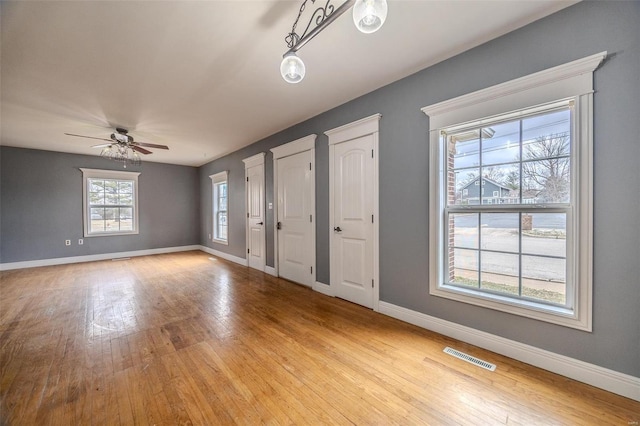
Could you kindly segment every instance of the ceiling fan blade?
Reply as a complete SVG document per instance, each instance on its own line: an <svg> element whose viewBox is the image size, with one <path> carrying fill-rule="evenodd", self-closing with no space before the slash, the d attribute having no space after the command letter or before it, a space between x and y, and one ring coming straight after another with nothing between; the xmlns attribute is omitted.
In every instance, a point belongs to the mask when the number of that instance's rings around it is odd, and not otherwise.
<svg viewBox="0 0 640 426"><path fill-rule="evenodd" d="M165 145L161 145L148 143L137 142L133 142L130 144L135 145L142 146L159 149L164 149L168 150L170 148L169 147Z"/></svg>
<svg viewBox="0 0 640 426"><path fill-rule="evenodd" d="M91 146L91 148L103 148L111 146L114 143L106 143L104 144L99 144Z"/></svg>
<svg viewBox="0 0 640 426"><path fill-rule="evenodd" d="M106 141L109 142L113 142L109 139L102 138L87 136L74 134L64 133L66 135L78 137L95 139L100 140Z"/></svg>
<svg viewBox="0 0 640 426"><path fill-rule="evenodd" d="M135 151L139 152L146 155L147 154L152 154L152 152L150 151L135 145L131 145L131 149Z"/></svg>

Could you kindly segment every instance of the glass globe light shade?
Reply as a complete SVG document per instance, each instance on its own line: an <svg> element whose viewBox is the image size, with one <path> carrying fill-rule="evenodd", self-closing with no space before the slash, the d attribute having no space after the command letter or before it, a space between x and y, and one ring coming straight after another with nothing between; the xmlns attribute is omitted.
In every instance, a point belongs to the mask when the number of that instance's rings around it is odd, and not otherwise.
<svg viewBox="0 0 640 426"><path fill-rule="evenodd" d="M376 31L384 24L387 14L387 4L386 0L357 0L353 8L353 19L356 26L362 33L372 33Z"/></svg>
<svg viewBox="0 0 640 426"><path fill-rule="evenodd" d="M281 74L284 80L290 83L296 83L301 82L305 75L305 66L302 60L294 53L287 53L283 59L280 68Z"/></svg>

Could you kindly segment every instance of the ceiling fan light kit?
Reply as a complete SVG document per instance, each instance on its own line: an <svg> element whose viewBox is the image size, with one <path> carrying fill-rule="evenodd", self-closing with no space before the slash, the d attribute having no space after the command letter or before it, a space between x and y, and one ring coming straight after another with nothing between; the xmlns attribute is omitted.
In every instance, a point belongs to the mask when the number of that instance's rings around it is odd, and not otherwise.
<svg viewBox="0 0 640 426"><path fill-rule="evenodd" d="M134 138L128 134L128 130L123 128L116 128L116 131L110 135L110 139L100 138L89 136L66 133L66 135L101 140L108 142L103 144L93 145L92 148L103 148L100 155L111 160L123 163L124 169L129 164L136 166L141 165L141 158L138 153L147 155L153 153L142 147L146 147L169 150L168 146L141 142L135 142Z"/></svg>
<svg viewBox="0 0 640 426"><path fill-rule="evenodd" d="M296 33L297 24L309 0L304 0L290 32L285 38L289 50L284 54L280 69L283 79L289 83L298 83L304 78L306 70L304 63L297 55L297 51L351 7L353 7L353 20L356 27L362 32L368 34L377 31L385 22L388 9L386 0L347 0L337 8L328 0L323 6L319 6L312 14L302 34ZM312 5L317 0L311 0Z"/></svg>

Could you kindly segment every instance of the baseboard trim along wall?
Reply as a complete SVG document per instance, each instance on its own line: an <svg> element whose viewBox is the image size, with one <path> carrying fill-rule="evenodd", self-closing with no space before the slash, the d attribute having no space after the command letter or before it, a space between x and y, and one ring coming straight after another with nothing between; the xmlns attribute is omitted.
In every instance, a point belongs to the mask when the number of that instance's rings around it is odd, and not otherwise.
<svg viewBox="0 0 640 426"><path fill-rule="evenodd" d="M392 317L409 323L474 345L552 372L605 390L640 402L640 378L621 373L568 357L508 339L474 329L381 301L379 305L379 312Z"/></svg>
<svg viewBox="0 0 640 426"><path fill-rule="evenodd" d="M142 256L168 253L185 251L200 250L201 246L197 245L192 245L188 246L168 247L162 248L141 250L122 252L89 255L47 259L28 261L5 263L0 263L0 271L37 267L49 266L76 263L106 260L121 258Z"/></svg>
<svg viewBox="0 0 640 426"><path fill-rule="evenodd" d="M206 246L197 246L202 251L220 258L239 264L243 266L248 266L248 263L247 259L238 257L233 255L229 254L210 248Z"/></svg>
<svg viewBox="0 0 640 426"><path fill-rule="evenodd" d="M265 268L264 272L275 277L278 277L275 267L265 266Z"/></svg>

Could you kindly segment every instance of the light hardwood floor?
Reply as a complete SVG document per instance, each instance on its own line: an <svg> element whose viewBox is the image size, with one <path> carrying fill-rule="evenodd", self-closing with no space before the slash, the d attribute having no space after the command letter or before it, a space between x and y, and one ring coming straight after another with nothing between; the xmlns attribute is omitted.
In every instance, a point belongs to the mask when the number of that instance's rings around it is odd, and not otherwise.
<svg viewBox="0 0 640 426"><path fill-rule="evenodd" d="M634 425L640 420L640 403L568 379L401 322L347 302L322 295L307 288L197 252L191 252L107 261L0 272L0 387L2 423L11 425L258 424L408 424ZM498 365L492 373L442 353L447 345Z"/></svg>

